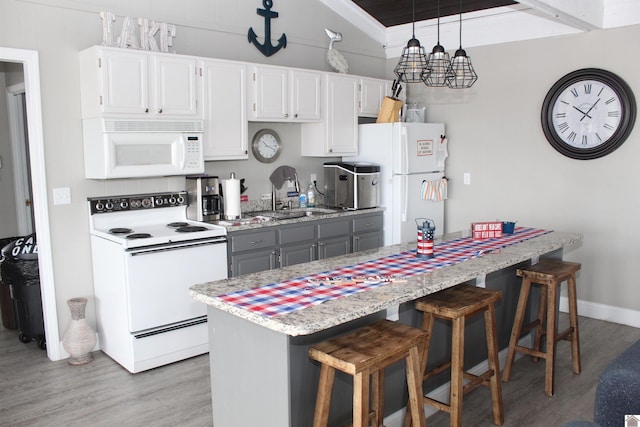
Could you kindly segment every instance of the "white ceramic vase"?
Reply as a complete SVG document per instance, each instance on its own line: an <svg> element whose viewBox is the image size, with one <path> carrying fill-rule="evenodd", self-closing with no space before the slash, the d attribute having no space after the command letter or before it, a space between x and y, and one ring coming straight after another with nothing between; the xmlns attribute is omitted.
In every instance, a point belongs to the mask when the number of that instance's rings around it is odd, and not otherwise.
<svg viewBox="0 0 640 427"><path fill-rule="evenodd" d="M96 343L96 334L86 321L85 314L85 310L87 302L87 298L72 298L67 301L72 316L72 320L63 337L63 347L70 355L68 362L71 365L82 365L90 362L94 359L90 352L94 347Z"/></svg>

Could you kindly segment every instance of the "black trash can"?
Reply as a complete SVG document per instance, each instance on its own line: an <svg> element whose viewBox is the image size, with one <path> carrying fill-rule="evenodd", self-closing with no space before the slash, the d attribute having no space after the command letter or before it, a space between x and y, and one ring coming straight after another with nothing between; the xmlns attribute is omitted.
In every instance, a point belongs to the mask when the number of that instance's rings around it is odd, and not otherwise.
<svg viewBox="0 0 640 427"><path fill-rule="evenodd" d="M0 312L3 326L7 329L11 329L13 330L17 329L17 323L9 286L2 278L1 269L0 270ZM18 237L0 238L0 264L4 261L1 255L1 251L5 246L20 238Z"/></svg>
<svg viewBox="0 0 640 427"><path fill-rule="evenodd" d="M37 245L35 233L19 238L2 249L3 261L0 265L2 280L8 283L15 311L19 333L19 338L24 344L36 340L40 349L45 349L46 345L39 276Z"/></svg>

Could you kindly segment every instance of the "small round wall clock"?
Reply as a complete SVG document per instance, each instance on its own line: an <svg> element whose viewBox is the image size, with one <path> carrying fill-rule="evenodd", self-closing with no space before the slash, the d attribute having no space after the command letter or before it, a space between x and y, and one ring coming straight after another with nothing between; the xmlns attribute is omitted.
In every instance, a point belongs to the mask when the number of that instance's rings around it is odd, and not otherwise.
<svg viewBox="0 0 640 427"><path fill-rule="evenodd" d="M264 163L270 163L274 161L279 157L281 150L281 143L279 135L274 131L270 129L262 129L255 134L252 144L252 153L257 160Z"/></svg>
<svg viewBox="0 0 640 427"><path fill-rule="evenodd" d="M571 158L585 160L598 158L609 154L621 146L630 134L636 120L636 102L632 91L625 81L615 74L601 69L589 68L575 71L564 76L553 85L544 100L541 115L541 120L544 133L548 141L559 153Z"/></svg>

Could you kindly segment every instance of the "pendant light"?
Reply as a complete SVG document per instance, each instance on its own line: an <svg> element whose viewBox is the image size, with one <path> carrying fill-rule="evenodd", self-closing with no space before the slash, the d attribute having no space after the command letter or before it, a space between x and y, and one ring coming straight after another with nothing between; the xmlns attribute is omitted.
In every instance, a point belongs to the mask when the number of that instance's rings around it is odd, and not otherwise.
<svg viewBox="0 0 640 427"><path fill-rule="evenodd" d="M439 37L440 16L439 5L439 0L438 0L437 7L438 20L437 21L437 35L438 33L437 43L433 48L427 59L427 67L430 72L426 75L425 82L426 86L439 87L447 86L447 81L451 78L452 74L451 67L451 63L449 55L440 44Z"/></svg>
<svg viewBox="0 0 640 427"><path fill-rule="evenodd" d="M425 77L428 73L427 66L427 59L425 50L421 45L418 39L415 38L415 0L413 0L413 30L412 37L408 42L405 48L403 48L402 54L398 63L394 70L394 72L400 81L410 83L423 82Z"/></svg>
<svg viewBox="0 0 640 427"><path fill-rule="evenodd" d="M460 47L455 53L454 57L451 61L451 68L452 74L447 81L447 85L451 88L457 89L462 88L469 88L477 81L478 77L473 67L469 56L467 56L466 52L462 47L462 0L460 0Z"/></svg>

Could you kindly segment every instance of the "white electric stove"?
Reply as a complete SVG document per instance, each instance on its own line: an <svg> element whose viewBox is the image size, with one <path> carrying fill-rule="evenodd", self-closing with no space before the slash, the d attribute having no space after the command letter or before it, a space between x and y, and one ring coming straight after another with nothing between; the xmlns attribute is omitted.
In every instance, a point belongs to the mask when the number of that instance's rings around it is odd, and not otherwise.
<svg viewBox="0 0 640 427"><path fill-rule="evenodd" d="M174 192L120 196L88 198L89 208L97 324L101 349L132 373L142 371L208 352L208 333L206 323L206 306L189 296L189 288L195 284L227 278L226 228L186 219L187 192Z"/></svg>

